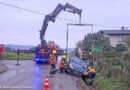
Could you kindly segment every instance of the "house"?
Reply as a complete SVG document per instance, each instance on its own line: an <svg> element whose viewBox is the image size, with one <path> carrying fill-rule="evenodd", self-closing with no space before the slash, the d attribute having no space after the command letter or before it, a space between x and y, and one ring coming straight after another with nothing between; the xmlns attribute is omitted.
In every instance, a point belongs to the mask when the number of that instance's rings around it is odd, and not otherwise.
<svg viewBox="0 0 130 90"><path fill-rule="evenodd" d="M124 27L122 27L121 30L102 30L98 32L104 35L109 38L111 46L116 47L116 45L122 43L120 44L125 44L124 40L126 36L130 36L130 30L124 29Z"/></svg>

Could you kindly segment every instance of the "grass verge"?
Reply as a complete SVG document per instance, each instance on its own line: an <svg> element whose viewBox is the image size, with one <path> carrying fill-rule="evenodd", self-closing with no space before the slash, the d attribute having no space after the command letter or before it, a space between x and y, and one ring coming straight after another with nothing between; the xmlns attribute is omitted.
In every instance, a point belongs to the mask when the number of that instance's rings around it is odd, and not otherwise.
<svg viewBox="0 0 130 90"><path fill-rule="evenodd" d="M11 52L5 52L3 56L1 58L0 56L0 60L17 60L17 56L18 58L17 53ZM34 56L34 54L25 54L23 53L19 55L19 60L32 60Z"/></svg>

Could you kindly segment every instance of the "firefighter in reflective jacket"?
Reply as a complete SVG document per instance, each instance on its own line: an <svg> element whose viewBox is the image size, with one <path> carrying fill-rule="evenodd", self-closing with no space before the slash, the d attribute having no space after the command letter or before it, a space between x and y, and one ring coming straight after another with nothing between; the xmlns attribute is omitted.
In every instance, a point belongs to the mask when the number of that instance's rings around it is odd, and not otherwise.
<svg viewBox="0 0 130 90"><path fill-rule="evenodd" d="M61 73L63 73L65 64L65 59L63 57L59 63L60 74Z"/></svg>
<svg viewBox="0 0 130 90"><path fill-rule="evenodd" d="M87 79L85 78L89 78L93 79L95 77L96 73L95 69L91 67L89 67L87 72L86 72L82 75L82 79L85 80Z"/></svg>
<svg viewBox="0 0 130 90"><path fill-rule="evenodd" d="M53 69L55 69L56 59L55 55L51 54L50 57L50 64Z"/></svg>

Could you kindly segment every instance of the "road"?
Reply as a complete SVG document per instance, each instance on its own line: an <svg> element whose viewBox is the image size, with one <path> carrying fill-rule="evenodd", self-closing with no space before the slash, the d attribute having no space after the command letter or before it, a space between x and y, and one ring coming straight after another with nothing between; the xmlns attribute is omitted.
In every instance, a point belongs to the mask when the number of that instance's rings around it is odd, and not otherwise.
<svg viewBox="0 0 130 90"><path fill-rule="evenodd" d="M16 65L16 60L0 60L0 63L4 63L7 67L8 65L8 69L5 73L1 74L0 75L0 90L44 90L43 88L45 77L49 74L47 74L49 71L49 67L50 67L49 65L45 65L35 64L35 62L31 60L21 60L19 61L20 65L21 66L16 66L15 63ZM69 75L64 73L65 74L57 73L56 74L50 77L49 78L49 84L50 88L47 90L82 90L78 84L78 82L80 78Z"/></svg>

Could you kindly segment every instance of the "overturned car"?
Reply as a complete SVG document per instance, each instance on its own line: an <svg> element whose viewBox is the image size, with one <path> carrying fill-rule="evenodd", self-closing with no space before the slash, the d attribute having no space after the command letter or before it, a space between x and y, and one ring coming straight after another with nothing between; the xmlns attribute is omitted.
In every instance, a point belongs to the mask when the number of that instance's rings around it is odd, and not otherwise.
<svg viewBox="0 0 130 90"><path fill-rule="evenodd" d="M67 73L72 74L78 76L80 76L87 71L88 66L86 62L81 59L77 57L72 57L74 58L69 58L67 61L66 65L65 70Z"/></svg>

